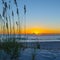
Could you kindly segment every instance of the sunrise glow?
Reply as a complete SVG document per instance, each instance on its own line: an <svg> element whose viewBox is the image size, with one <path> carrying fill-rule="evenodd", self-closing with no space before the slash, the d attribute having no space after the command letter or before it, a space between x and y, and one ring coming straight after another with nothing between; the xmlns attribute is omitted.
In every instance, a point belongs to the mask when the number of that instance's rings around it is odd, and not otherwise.
<svg viewBox="0 0 60 60"><path fill-rule="evenodd" d="M36 34L36 35L45 33L46 34L53 34L51 33L55 34L59 34L60 32L60 28L59 30L55 29L57 30L53 29L41 28L39 28L35 27L37 28L34 27L29 29L28 28L26 29L27 30L21 29L19 33L19 30L15 29L15 34ZM8 34L7 30L3 30L3 32L0 28L0 34L5 33L3 34ZM12 28L10 33L10 30L9 32L10 34L14 34L14 32Z"/></svg>

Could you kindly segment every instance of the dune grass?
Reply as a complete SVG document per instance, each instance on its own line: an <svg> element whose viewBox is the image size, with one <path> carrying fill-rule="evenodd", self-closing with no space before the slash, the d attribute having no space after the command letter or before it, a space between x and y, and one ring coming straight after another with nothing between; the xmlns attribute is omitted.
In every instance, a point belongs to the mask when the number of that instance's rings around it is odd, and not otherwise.
<svg viewBox="0 0 60 60"><path fill-rule="evenodd" d="M19 43L17 43L17 42L13 40L13 41L1 42L0 43L0 50L2 50L11 56L11 59L15 59L18 58L18 57L20 50L23 46Z"/></svg>

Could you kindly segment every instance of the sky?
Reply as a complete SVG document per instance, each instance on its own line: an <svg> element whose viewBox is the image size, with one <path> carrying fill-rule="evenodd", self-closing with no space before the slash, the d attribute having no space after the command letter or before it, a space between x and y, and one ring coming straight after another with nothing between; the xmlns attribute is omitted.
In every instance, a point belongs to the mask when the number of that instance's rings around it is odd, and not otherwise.
<svg viewBox="0 0 60 60"><path fill-rule="evenodd" d="M17 0L19 11L20 15L21 29L24 30L25 25L26 27L26 32L29 33L37 33L35 34L40 33L60 33L60 0ZM15 11L15 19L14 17L15 21L17 20L16 9L14 5L13 4L12 2L11 5L12 7L13 5L12 10ZM26 6L26 15L24 15L24 3ZM1 10L2 6L0 3L0 14L2 10L2 8ZM10 14L12 13L10 12L9 12ZM7 1L9 0L5 0ZM12 0L12 1L13 1L14 0Z"/></svg>

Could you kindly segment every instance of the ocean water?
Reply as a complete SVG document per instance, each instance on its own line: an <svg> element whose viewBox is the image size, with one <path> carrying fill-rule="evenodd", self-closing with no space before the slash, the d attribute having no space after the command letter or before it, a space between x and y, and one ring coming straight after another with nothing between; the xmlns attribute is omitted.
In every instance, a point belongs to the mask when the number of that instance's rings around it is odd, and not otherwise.
<svg viewBox="0 0 60 60"><path fill-rule="evenodd" d="M27 48L22 47L22 49L19 49L18 54L18 58L16 59L17 58L12 59L13 60L60 60L60 35L54 35L46 36L32 35L25 35L27 36L22 35L14 35L16 36L12 35L10 36L6 35L2 35L4 36L0 35L0 41L2 37L5 39L7 38L5 37L10 37L8 38L12 37L10 38L15 37L17 42L20 43L21 43L25 46L27 46ZM11 55L7 54L4 50L0 50L0 60L11 60L11 58ZM21 38L27 38L25 40L23 39L19 39L20 37L21 36ZM37 46L38 46L38 47L37 48Z"/></svg>
<svg viewBox="0 0 60 60"><path fill-rule="evenodd" d="M4 34L5 35L0 34L0 38L3 37L3 38L8 37L14 37L15 35L16 38L21 36L23 39L23 37L27 37L29 39L33 39L46 40L53 40L60 39L60 35L32 35L34 34L30 35L26 35L20 34L22 35L15 34L17 35L11 34L12 35Z"/></svg>

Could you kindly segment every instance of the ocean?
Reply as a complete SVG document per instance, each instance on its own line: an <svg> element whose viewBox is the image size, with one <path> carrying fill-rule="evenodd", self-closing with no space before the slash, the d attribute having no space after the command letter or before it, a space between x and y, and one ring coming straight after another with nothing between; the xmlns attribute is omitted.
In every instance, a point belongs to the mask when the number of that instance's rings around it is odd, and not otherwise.
<svg viewBox="0 0 60 60"><path fill-rule="evenodd" d="M17 35L6 35L8 34L2 35L0 33L0 39L3 43L2 37L4 39L8 38L12 38L15 37L15 38L18 43L22 43L22 44L27 46L28 47L36 47L37 45L38 44L39 44L41 49L54 49L52 50L56 49L60 49L60 35L22 35L24 34L20 35L15 34Z"/></svg>
<svg viewBox="0 0 60 60"><path fill-rule="evenodd" d="M10 38L11 37L12 39L12 36L16 38L16 40L18 43L22 43L22 45L25 46L20 49L19 47L18 55L16 56L18 56L17 60L60 60L60 35L25 35L27 36L23 35L14 35L16 36L12 35L10 36L6 35L2 35L4 36L0 35L0 41L2 37L5 39L8 37ZM4 59L9 60L11 60L11 55L12 56L14 55L12 55L5 52L7 51L3 50L0 50L0 60L6 60ZM12 60L16 60L16 59L14 56L13 58ZM20 39L21 36L22 39ZM3 42L3 41L2 40L2 42Z"/></svg>

